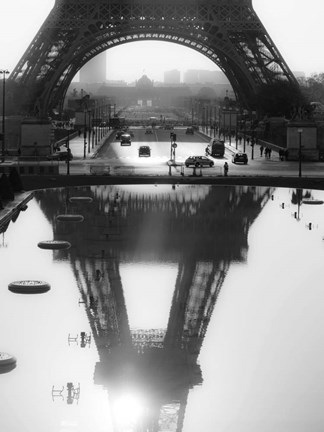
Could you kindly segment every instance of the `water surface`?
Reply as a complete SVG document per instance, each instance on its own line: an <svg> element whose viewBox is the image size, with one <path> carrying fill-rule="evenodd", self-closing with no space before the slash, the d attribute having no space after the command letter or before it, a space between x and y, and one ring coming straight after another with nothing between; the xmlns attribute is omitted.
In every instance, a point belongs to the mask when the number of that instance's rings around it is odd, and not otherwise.
<svg viewBox="0 0 324 432"><path fill-rule="evenodd" d="M324 426L323 404L324 400L323 306L324 204L306 204L311 199L324 200L324 192L256 187L135 185L131 186L100 186L38 191L28 207L0 238L1 285L0 292L0 351L12 353L17 359L17 366L9 372L0 374L0 430L7 432L27 431L40 432L166 431L203 432L322 431ZM18 280L41 280L51 284L50 292L37 295L19 295L8 291L9 282ZM53 239L70 241L71 249L55 251L39 249L38 242ZM82 214L84 222L64 222L56 220L59 214ZM70 199L77 196L92 197L92 203Z"/></svg>

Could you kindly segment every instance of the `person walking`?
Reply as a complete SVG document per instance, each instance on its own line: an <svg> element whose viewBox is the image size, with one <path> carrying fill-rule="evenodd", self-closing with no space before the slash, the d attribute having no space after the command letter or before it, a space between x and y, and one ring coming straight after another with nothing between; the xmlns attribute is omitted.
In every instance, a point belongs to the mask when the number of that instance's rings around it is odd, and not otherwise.
<svg viewBox="0 0 324 432"><path fill-rule="evenodd" d="M262 158L264 148L261 144L260 149L260 155Z"/></svg>
<svg viewBox="0 0 324 432"><path fill-rule="evenodd" d="M227 162L225 162L224 165L224 176L227 176L228 175L228 171L229 167Z"/></svg>

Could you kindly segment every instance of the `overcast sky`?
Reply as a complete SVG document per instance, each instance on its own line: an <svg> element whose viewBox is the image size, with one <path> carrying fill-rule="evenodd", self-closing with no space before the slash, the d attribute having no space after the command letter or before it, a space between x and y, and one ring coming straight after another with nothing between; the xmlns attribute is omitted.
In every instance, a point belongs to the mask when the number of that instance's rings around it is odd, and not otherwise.
<svg viewBox="0 0 324 432"><path fill-rule="evenodd" d="M303 71L307 74L324 72L324 32L323 28L324 6L324 0L253 0L254 8L277 47L290 67L294 71ZM107 69L108 79L122 79L128 81L138 79L144 72L153 80L163 80L163 70L177 69L181 71L192 68L213 70L217 68L211 61L194 51L175 44L171 44L155 42L139 42L113 48L108 51ZM16 65L49 13L54 4L54 0L1 0L0 46L0 69L5 68L11 71Z"/></svg>

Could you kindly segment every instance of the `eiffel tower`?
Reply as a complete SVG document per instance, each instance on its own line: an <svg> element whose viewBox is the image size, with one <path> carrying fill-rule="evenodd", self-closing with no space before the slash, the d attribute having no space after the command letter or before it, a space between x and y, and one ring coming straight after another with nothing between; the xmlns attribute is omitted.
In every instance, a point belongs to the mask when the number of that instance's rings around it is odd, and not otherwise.
<svg viewBox="0 0 324 432"><path fill-rule="evenodd" d="M56 259L60 259L68 253L70 261L98 351L99 359L95 366L94 377L95 384L107 387L111 408L123 389L128 387L139 388L150 402L150 412L134 430L154 432L161 430L173 432L181 432L186 412L188 395L192 388L202 383L203 375L198 359L208 327L229 268L232 262L245 262L247 255L249 229L272 195L272 188L249 188L242 186L221 189L201 185L196 189L186 187L174 194L170 189L140 190L136 188L110 185L93 188L89 186L82 187L83 195L93 198L91 204L69 201L73 190L68 188L58 195L54 190L41 191L37 193L42 210L48 219L53 222L54 237L67 239L73 246L68 251L57 251ZM167 323L164 328L131 328L130 312L121 269L124 263L175 262L178 267ZM55 220L55 215L65 211L69 213L80 212L85 218L84 224L66 225ZM116 421L113 425L114 432L123 432ZM224 213L231 230L224 229ZM137 299L140 305L142 301L140 294ZM154 236L152 226L159 234ZM136 283L132 282L132 286L136 291Z"/></svg>
<svg viewBox="0 0 324 432"><path fill-rule="evenodd" d="M214 62L227 76L241 105L249 108L260 85L270 83L281 77L297 87L296 80L253 9L252 0L56 0L53 8L10 76L8 84L11 90L11 97L20 112L41 117L46 116L54 108L61 110L68 87L76 73L94 56L112 47L129 42L147 40L172 42L194 49Z"/></svg>

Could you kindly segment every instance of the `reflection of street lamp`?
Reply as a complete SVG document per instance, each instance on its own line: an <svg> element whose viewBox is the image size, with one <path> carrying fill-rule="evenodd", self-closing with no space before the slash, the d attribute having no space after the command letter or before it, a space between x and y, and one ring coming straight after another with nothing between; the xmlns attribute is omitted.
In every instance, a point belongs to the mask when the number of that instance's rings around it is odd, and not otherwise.
<svg viewBox="0 0 324 432"><path fill-rule="evenodd" d="M301 189L296 189L296 191L292 193L292 196L291 200L292 204L297 205L297 211L294 212L293 217L298 221L300 221L300 209L303 198L303 190Z"/></svg>
<svg viewBox="0 0 324 432"><path fill-rule="evenodd" d="M2 97L3 95L2 102L3 102L2 105L2 162L6 161L5 160L5 82L6 74L9 74L9 71L5 69L1 69L0 72L0 74L3 74L3 92Z"/></svg>
<svg viewBox="0 0 324 432"><path fill-rule="evenodd" d="M298 129L299 137L299 177L303 176L302 175L301 163L302 157L301 148L302 150L301 141L301 140L303 129L298 128L300 129Z"/></svg>

